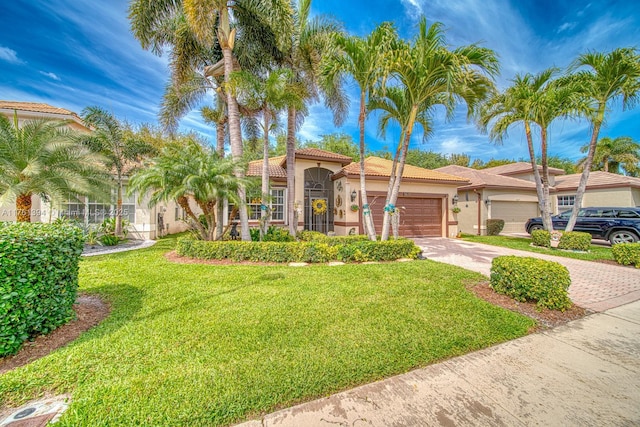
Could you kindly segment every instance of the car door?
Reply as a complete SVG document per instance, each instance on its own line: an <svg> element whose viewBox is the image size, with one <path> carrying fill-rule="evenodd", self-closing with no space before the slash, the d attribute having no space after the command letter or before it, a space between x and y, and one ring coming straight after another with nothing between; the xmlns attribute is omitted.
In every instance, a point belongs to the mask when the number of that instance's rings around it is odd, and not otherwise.
<svg viewBox="0 0 640 427"><path fill-rule="evenodd" d="M571 210L568 210L557 215L552 218L553 226L555 230L564 230L566 227L571 214ZM580 209L578 213L578 220L583 214L583 209Z"/></svg>

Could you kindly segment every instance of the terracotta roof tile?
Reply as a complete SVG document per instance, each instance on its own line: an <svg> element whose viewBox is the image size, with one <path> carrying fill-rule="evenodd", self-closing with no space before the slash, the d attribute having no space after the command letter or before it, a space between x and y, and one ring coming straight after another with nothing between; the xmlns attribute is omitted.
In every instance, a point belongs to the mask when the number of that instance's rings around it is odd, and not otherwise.
<svg viewBox="0 0 640 427"><path fill-rule="evenodd" d="M533 169L530 162L517 162L512 164L503 165L485 169L483 171L494 174L501 175L510 175L531 172L533 171ZM550 174L555 175L564 175L565 171L561 169L549 167ZM538 168L541 172L542 167L538 164Z"/></svg>
<svg viewBox="0 0 640 427"><path fill-rule="evenodd" d="M270 178L286 178L286 170L280 164L285 156L278 156L269 158L269 174ZM262 173L262 160L258 160L250 162L249 163L247 172L247 176L254 176L261 177Z"/></svg>
<svg viewBox="0 0 640 427"><path fill-rule="evenodd" d="M351 157L336 153L330 152L325 150L314 148L303 148L296 150L296 156L307 157L315 157L324 158L346 162L352 162L353 160Z"/></svg>
<svg viewBox="0 0 640 427"><path fill-rule="evenodd" d="M526 190L534 190L535 192L536 187L535 183L522 179L514 178L506 176L489 173L485 170L477 170L466 167L454 165L449 165L434 170L458 176L464 177L470 180L471 184L461 188L461 189L470 188L481 188L485 187L498 188L516 188Z"/></svg>
<svg viewBox="0 0 640 427"><path fill-rule="evenodd" d="M68 115L77 116L77 114L71 111L62 108L56 107L43 103L24 102L14 101L6 101L0 100L0 109L16 110L54 114Z"/></svg>
<svg viewBox="0 0 640 427"><path fill-rule="evenodd" d="M468 183L469 179L437 171L422 168L406 164L403 173L403 178L412 179L416 179L432 181L442 181L459 183L464 184ZM366 176L390 177L393 162L379 157L369 157L365 159L365 170ZM359 162L353 162L342 169L342 171L349 175L359 175L360 169Z"/></svg>
<svg viewBox="0 0 640 427"><path fill-rule="evenodd" d="M590 173L587 185L587 189L591 188L604 187L608 188L615 187L631 187L640 188L640 178L631 177L600 171L594 171ZM577 189L582 174L572 174L570 175L562 176L556 178L556 189L560 191L573 190Z"/></svg>

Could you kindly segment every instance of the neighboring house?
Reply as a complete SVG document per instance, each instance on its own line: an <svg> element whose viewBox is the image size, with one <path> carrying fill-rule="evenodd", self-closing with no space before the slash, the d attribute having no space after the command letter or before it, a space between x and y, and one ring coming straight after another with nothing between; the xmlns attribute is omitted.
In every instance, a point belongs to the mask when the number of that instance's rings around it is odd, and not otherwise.
<svg viewBox="0 0 640 427"><path fill-rule="evenodd" d="M597 206L626 207L633 207L640 206L640 178L629 177L602 171L590 171L585 194L582 201L582 207ZM576 192L582 174L571 174L573 175L559 176L556 179L556 191L558 211L567 210L573 206Z"/></svg>
<svg viewBox="0 0 640 427"><path fill-rule="evenodd" d="M529 218L539 216L538 200L535 183L529 180L499 175L466 167L454 165L449 165L435 170L442 172L466 178L470 181L470 184L459 187L457 205L461 211L456 215L458 222L458 228L461 232L481 235L486 233L486 219L501 219L505 221L503 233L523 232L525 223Z"/></svg>
<svg viewBox="0 0 640 427"><path fill-rule="evenodd" d="M161 235L183 231L187 228L184 218L184 214L173 202L158 205L153 208L148 208L148 201L145 197L140 203L136 194L123 198L123 218L127 218L130 222L129 235L136 238L155 238ZM86 225L99 224L106 218L112 216L115 211L115 202L106 204L85 196L74 197L70 195L69 200L46 202L42 200L34 194L31 219L34 222L50 222L61 216L81 219ZM68 127L79 132L87 132L91 131L77 114L71 111L41 103L9 101L0 101L0 113L13 120L14 114L17 114L19 126L26 121L38 119L55 120L64 120L68 122ZM15 203L0 204L0 221L15 221ZM162 231L159 226L162 225Z"/></svg>
<svg viewBox="0 0 640 427"><path fill-rule="evenodd" d="M300 212L298 224L299 229L320 231L324 233L333 232L337 235L362 234L362 205L360 195L359 164L346 156L314 148L296 150L295 157L296 161L295 200ZM454 236L458 231L450 210L453 197L461 184L469 184L467 179L406 164L396 206L400 211L399 234L403 236ZM365 160L365 170L367 182L367 194L377 232L381 231L386 194L392 162L381 158L370 157ZM272 186L271 195L272 225L286 225L286 156L270 158L270 179ZM249 163L248 176L261 176L262 160ZM315 215L312 204L320 198L327 204L327 213ZM253 221L259 218L259 198L253 206ZM352 211L351 205L357 205L358 211Z"/></svg>

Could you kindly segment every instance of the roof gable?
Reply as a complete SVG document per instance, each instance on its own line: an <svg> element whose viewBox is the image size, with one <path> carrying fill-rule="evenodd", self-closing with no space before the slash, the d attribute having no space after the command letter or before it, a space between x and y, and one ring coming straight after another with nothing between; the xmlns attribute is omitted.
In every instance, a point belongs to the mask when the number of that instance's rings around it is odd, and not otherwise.
<svg viewBox="0 0 640 427"><path fill-rule="evenodd" d="M531 190L535 191L536 187L535 183L526 180L490 173L485 170L478 170L466 167L455 165L450 165L435 169L438 171L463 177L468 179L472 182L460 189L485 188L514 188L526 190Z"/></svg>
<svg viewBox="0 0 640 427"><path fill-rule="evenodd" d="M518 162L509 164L483 169L482 170L489 173L500 175L514 175L526 173L533 172L533 168L530 162ZM549 173L552 175L564 175L565 171L561 169L549 167ZM538 170L542 170L542 166L537 165Z"/></svg>
<svg viewBox="0 0 640 427"><path fill-rule="evenodd" d="M465 184L469 182L467 178L465 178L433 170L426 169L407 164L404 168L402 177L405 179L411 179L437 182L441 182ZM380 177L387 178L391 176L393 161L373 156L365 159L365 175L368 177ZM359 162L352 162L341 170L338 174L351 175L360 176L360 166Z"/></svg>

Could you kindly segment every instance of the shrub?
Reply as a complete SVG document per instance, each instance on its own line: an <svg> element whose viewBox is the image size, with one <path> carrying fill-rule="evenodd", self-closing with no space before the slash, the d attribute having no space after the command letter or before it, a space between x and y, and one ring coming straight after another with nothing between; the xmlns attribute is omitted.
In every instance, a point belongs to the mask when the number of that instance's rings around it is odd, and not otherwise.
<svg viewBox="0 0 640 427"><path fill-rule="evenodd" d="M108 246L113 246L117 245L120 241L120 240L121 239L114 235L110 234L102 234L98 239L103 245Z"/></svg>
<svg viewBox="0 0 640 427"><path fill-rule="evenodd" d="M532 243L536 246L540 246L549 248L551 245L551 233L545 230L535 230L531 232Z"/></svg>
<svg viewBox="0 0 640 427"><path fill-rule="evenodd" d="M496 292L507 295L519 301L536 301L539 309L546 308L563 311L571 307L572 303L568 296L568 289L571 283L569 273L565 267L558 263L530 257L502 256L494 258L492 262L490 284Z"/></svg>
<svg viewBox="0 0 640 427"><path fill-rule="evenodd" d="M590 247L592 238L589 233L581 232L567 232L562 235L558 244L558 248L561 249L569 250L588 251Z"/></svg>
<svg viewBox="0 0 640 427"><path fill-rule="evenodd" d="M301 241L318 241L325 242L330 238L328 236L320 232L307 230L302 231L298 231L296 235L297 239Z"/></svg>
<svg viewBox="0 0 640 427"><path fill-rule="evenodd" d="M487 219L486 222L487 231L487 235L492 236L497 236L503 230L504 226L504 220L500 219Z"/></svg>
<svg viewBox="0 0 640 427"><path fill-rule="evenodd" d="M78 284L78 264L83 248L83 234L80 228L63 224L0 223L0 320L0 357L15 353L26 339L50 332L74 317L72 306L76 299Z"/></svg>
<svg viewBox="0 0 640 427"><path fill-rule="evenodd" d="M229 259L235 261L274 262L282 263L291 262L305 262L316 263L334 260L363 262L361 261L389 261L401 258L416 258L421 251L411 240L405 239L392 240L383 242L372 242L367 240L357 239L340 243L341 238L333 237L326 242L313 241L309 242L257 242L223 241L210 242L197 240L187 237L178 239L176 251L181 256L203 259Z"/></svg>
<svg viewBox="0 0 640 427"><path fill-rule="evenodd" d="M295 238L290 234L288 230L280 227L273 226L269 226L264 236L262 241L281 242L290 242L295 241ZM260 228L251 228L250 231L251 240L255 242L260 241Z"/></svg>
<svg viewBox="0 0 640 427"><path fill-rule="evenodd" d="M611 249L614 260L618 263L622 265L633 265L637 268L640 268L640 242L636 243L621 243L613 245Z"/></svg>

